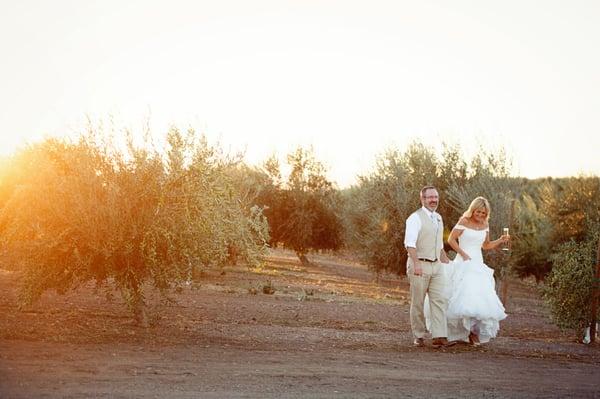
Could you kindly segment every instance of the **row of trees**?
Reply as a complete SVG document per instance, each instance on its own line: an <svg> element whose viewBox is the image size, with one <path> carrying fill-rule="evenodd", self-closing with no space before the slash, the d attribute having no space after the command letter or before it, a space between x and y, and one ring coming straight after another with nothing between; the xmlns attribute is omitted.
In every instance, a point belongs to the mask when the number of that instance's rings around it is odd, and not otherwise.
<svg viewBox="0 0 600 399"><path fill-rule="evenodd" d="M0 234L5 267L24 269L25 277L21 298L24 304L33 301L46 289L66 290L91 280L102 286L109 282L117 287L139 318L143 320L143 286L148 283L165 292L190 280L198 268L222 265L240 258L251 266L259 263L267 246L292 248L304 263L310 251L347 249L357 255L375 272L405 273L406 255L403 244L406 217L420 206L418 195L421 186L434 184L442 196L439 210L446 224L446 236L473 198L482 194L492 202L491 235L497 237L503 227L509 227L514 238L510 257L499 251L487 254L486 263L495 268L500 281L510 274L544 281L544 294L560 326L581 328L590 318L589 305L593 284L593 247L600 233L600 183L597 177L531 180L512 177L512 165L504 152L482 149L468 161L457 145L444 145L441 156L417 141L404 150L390 149L378 157L374 171L358 178L357 185L340 191L326 177L326 169L310 149L299 148L287 155L285 166L274 155L259 166L249 166L189 132L173 129L167 134L165 148L155 148L148 139L136 146L130 136L122 146L91 129L75 143L52 139L26 148L4 162L0 178Z"/></svg>
<svg viewBox="0 0 600 399"><path fill-rule="evenodd" d="M343 247L355 254L376 273L385 272L405 273L406 254L403 244L406 218L420 206L418 194L423 185L434 184L442 194L439 210L446 223L445 238L474 197L482 195L489 199L493 207L490 222L491 237L500 236L503 227L509 227L513 238L511 252L496 251L486 252L486 263L495 269L502 288L503 299L507 300L508 276L533 277L539 282L555 321L562 327L581 328L589 324L592 317L590 307L594 284L595 251L600 233L600 178L586 176L558 179L530 179L512 177L512 164L504 152L482 149L468 162L457 145L444 145L441 157L421 143L415 141L404 152L392 148L378 158L373 173L359 177L358 184L346 190L336 191L324 177L324 170L311 153L299 149L287 157L292 171L286 184L282 183L277 161L270 158L258 172L268 176L266 188L254 197L257 204L268 206L265 211L272 233L272 245L281 244L295 250L304 261L308 250L335 249Z"/></svg>

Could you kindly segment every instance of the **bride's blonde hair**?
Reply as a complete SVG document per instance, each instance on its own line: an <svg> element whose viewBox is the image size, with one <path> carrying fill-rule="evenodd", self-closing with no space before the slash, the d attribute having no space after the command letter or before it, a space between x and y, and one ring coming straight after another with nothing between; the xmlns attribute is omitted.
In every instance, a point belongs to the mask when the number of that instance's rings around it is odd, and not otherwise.
<svg viewBox="0 0 600 399"><path fill-rule="evenodd" d="M490 204L486 198L479 196L474 199L469 206L462 216L466 218L471 218L475 210L481 209L485 209L487 211L486 222L490 220L489 219L491 212Z"/></svg>

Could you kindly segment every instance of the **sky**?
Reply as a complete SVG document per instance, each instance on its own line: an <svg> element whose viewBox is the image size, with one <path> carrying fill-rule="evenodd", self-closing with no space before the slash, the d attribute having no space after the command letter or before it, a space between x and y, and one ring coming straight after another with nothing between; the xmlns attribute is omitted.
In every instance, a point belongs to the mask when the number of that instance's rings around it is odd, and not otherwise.
<svg viewBox="0 0 600 399"><path fill-rule="evenodd" d="M402 148L416 139L439 151L441 141L459 144L470 157L480 145L493 150L504 147L514 163L514 174L531 178L600 173L600 1L463 0L441 1L222 0L218 1L140 0L66 1L0 1L0 154L11 154L17 147L51 136L75 136L84 129L88 119L97 122L113 119L118 126L141 133L148 120L153 134L164 134L170 126L192 127L231 151L245 151L247 163L258 164L274 153L282 157L298 146L312 146L318 159L327 166L330 178L344 188L372 169L377 156L390 147Z"/></svg>

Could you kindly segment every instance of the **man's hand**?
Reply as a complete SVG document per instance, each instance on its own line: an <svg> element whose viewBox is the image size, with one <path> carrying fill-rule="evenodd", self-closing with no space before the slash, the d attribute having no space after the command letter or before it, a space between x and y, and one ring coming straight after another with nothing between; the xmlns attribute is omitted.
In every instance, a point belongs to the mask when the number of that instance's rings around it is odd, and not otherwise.
<svg viewBox="0 0 600 399"><path fill-rule="evenodd" d="M422 268L420 262L416 262L415 264L414 262L414 267L413 274L416 276L421 276L423 273Z"/></svg>
<svg viewBox="0 0 600 399"><path fill-rule="evenodd" d="M416 248L412 247L406 247L408 254L409 258L412 262L412 271L413 275L417 276L421 276L423 273L421 265L416 252Z"/></svg>

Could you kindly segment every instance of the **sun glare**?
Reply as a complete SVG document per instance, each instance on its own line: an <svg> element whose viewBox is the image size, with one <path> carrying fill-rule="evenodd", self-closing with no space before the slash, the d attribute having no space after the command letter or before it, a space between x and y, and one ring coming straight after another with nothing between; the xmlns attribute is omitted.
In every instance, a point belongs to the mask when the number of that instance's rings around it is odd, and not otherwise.
<svg viewBox="0 0 600 399"><path fill-rule="evenodd" d="M271 153L285 154L298 145L313 145L318 156L330 166L332 178L343 186L353 183L391 143L402 146L412 138L431 139L457 137L462 145L469 145L475 138L502 137L519 167L518 173L526 177L573 175L580 172L600 173L600 158L593 152L600 146L599 123L594 110L600 108L599 53L594 38L600 37L596 9L582 4L566 7L550 3L542 20L538 8L520 4L516 18L511 6L466 7L395 2L366 7L349 4L341 9L329 3L282 2L262 8L240 4L237 13L220 3L124 8L116 15L110 0L91 10L84 5L48 6L33 15L16 6L4 11L0 21L6 37L20 37L15 41L5 40L0 105L0 121L3 132L21 132L0 138L0 154L10 154L26 142L40 140L42 134L65 135L85 124L87 114L100 119L118 113L126 126L135 126L150 112L156 133L163 133L170 124L193 127L237 150L246 149L250 163L259 162ZM44 69L32 69L41 57L46 60ZM44 40L25 26L38 26ZM48 22L56 20L66 21L59 25Z"/></svg>

